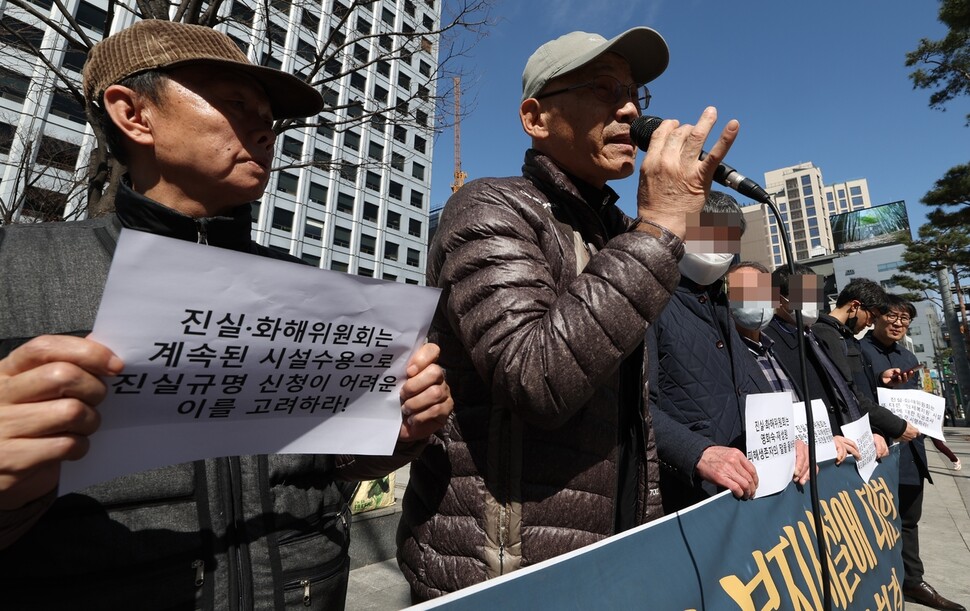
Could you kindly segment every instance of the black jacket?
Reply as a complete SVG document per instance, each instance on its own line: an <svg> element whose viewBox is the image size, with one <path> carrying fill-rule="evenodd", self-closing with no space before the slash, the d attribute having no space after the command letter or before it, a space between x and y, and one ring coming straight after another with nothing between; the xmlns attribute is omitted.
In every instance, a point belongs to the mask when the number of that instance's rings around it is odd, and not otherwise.
<svg viewBox="0 0 970 611"><path fill-rule="evenodd" d="M661 487L666 511L681 509L707 497L716 492L715 486L695 476L695 468L705 450L714 445L744 448L744 395L760 391L753 381L764 375L759 371L749 372L749 367L757 367L738 334L728 308L721 281L705 288L684 277L661 317L647 331L647 355L651 364L649 394L661 466Z"/></svg>

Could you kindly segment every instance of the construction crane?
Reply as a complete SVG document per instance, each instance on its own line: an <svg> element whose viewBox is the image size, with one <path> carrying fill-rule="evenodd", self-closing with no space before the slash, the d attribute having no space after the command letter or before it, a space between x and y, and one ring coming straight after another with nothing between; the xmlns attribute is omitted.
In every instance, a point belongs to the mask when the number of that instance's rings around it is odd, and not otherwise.
<svg viewBox="0 0 970 611"><path fill-rule="evenodd" d="M454 88L454 162L455 166L454 173L454 181L452 185L452 192L454 193L463 186L467 174L461 170L460 149L460 77L457 76L453 78Z"/></svg>

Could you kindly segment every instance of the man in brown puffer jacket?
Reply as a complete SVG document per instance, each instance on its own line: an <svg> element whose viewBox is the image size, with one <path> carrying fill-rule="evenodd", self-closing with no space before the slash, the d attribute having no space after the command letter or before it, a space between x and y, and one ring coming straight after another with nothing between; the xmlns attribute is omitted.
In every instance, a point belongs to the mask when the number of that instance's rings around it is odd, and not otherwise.
<svg viewBox="0 0 970 611"><path fill-rule="evenodd" d="M632 175L637 154L628 126L645 108L650 96L643 85L663 73L668 61L667 45L657 32L639 26L608 41L594 33L574 32L539 47L525 66L520 118L533 143L525 158L522 177L476 180L462 187L447 203L429 256L428 284L444 289L429 337L439 344L455 402L455 413L413 465L398 536L399 562L416 601L432 598L582 547L662 515L655 447L645 398L643 343L646 326L658 317L678 282L686 215L701 210L715 170L737 135L738 122L730 121L704 161L697 159L717 113L708 107L695 127L666 120L654 134L641 171L636 222L616 208L617 195L605 183Z"/></svg>

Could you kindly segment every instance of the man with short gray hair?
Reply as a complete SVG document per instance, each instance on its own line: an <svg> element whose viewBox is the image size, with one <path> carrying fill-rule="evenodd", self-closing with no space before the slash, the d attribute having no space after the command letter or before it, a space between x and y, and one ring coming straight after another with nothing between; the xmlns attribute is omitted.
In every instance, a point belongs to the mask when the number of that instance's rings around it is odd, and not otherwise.
<svg viewBox="0 0 970 611"><path fill-rule="evenodd" d="M596 34L576 31L542 45L525 64L519 117L530 142L521 176L468 182L447 202L429 255L428 284L444 289L429 337L443 346L441 359L457 402L453 416L412 468L399 531L399 561L416 601L432 598L582 547L661 515L656 454L644 390L643 332L666 305L677 282L687 215L701 210L716 167L737 137L738 122L729 122L704 161L697 159L717 116L713 107L705 110L696 126L665 120L654 134L640 172L636 221L616 208L617 195L606 183L633 175L636 169L636 148L630 136L630 123L646 109L650 96L645 86L668 66L667 44L655 30L639 26L608 40Z"/></svg>

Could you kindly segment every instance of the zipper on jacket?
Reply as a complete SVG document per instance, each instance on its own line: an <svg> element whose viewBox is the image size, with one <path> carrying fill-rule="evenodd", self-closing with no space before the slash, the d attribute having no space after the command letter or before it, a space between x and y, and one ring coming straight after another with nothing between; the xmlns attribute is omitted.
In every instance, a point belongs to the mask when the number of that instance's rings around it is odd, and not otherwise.
<svg viewBox="0 0 970 611"><path fill-rule="evenodd" d="M194 585L198 588L204 586L204 575L205 565L204 561L200 559L197 559L192 562L191 566L196 569L196 573Z"/></svg>
<svg viewBox="0 0 970 611"><path fill-rule="evenodd" d="M245 530L241 522L244 518L241 499L236 497L241 494L241 463L239 457L229 457L225 462L228 475L224 491L226 503L226 520L227 536L229 547L227 554L231 584L230 593L234 582L236 598L241 609L247 609L252 608L253 601L249 598L252 590L251 568L246 561L242 534Z"/></svg>
<svg viewBox="0 0 970 611"><path fill-rule="evenodd" d="M311 606L311 591L310 582L307 578L300 581L300 584L303 588L303 604L306 608Z"/></svg>
<svg viewBox="0 0 970 611"><path fill-rule="evenodd" d="M202 218L196 219L197 231L198 232L197 243L205 245L208 245L207 220L208 219Z"/></svg>

